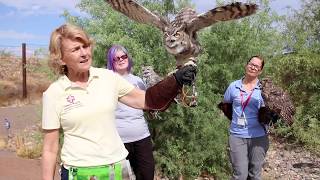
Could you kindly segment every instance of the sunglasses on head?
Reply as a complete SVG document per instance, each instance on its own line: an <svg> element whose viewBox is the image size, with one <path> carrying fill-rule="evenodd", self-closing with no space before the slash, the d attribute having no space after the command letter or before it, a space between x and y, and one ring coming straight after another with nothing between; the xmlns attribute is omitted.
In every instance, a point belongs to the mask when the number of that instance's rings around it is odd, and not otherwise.
<svg viewBox="0 0 320 180"><path fill-rule="evenodd" d="M128 55L124 54L126 55L123 55L119 57L115 57L114 60L115 61L117 62L121 60L122 59L123 60L128 58Z"/></svg>

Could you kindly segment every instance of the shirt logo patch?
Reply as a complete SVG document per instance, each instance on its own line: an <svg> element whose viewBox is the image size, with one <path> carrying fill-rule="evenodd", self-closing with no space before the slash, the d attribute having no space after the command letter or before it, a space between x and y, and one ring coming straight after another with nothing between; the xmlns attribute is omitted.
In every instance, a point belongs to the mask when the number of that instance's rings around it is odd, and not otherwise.
<svg viewBox="0 0 320 180"><path fill-rule="evenodd" d="M68 100L66 101L72 104L74 104L75 98L73 95L69 95L66 99Z"/></svg>
<svg viewBox="0 0 320 180"><path fill-rule="evenodd" d="M68 95L66 98L67 103L64 106L64 113L68 113L70 110L75 109L81 107L83 107L83 105L78 99L77 101L74 95Z"/></svg>

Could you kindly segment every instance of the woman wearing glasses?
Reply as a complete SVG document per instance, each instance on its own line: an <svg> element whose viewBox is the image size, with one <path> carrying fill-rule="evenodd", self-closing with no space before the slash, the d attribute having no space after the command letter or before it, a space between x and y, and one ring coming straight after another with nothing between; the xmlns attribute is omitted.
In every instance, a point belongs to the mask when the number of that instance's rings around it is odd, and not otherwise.
<svg viewBox="0 0 320 180"><path fill-rule="evenodd" d="M116 117L116 124L118 132L125 146L129 153L127 157L129 160L135 174L137 180L154 180L154 175L155 165L153 156L152 151L152 144L149 129L142 110L132 108L120 102L119 103L115 113ZM125 79L136 87L142 90L146 90L146 87L144 83L141 78L132 74L131 70L133 63L131 58L125 48L119 45L113 45L109 50L107 54L107 68L119 74Z"/></svg>
<svg viewBox="0 0 320 180"><path fill-rule="evenodd" d="M259 56L254 56L250 58L245 67L245 76L239 80L232 82L227 89L224 95L224 103L229 104L232 109L232 116L230 113L231 122L229 130L230 134L229 139L229 154L233 169L232 179L238 180L255 179L261 179L261 173L262 167L269 145L269 141L264 126L259 123L258 116L259 109L264 106L263 97L262 99L260 85L258 77L262 72L264 65L264 60Z"/></svg>

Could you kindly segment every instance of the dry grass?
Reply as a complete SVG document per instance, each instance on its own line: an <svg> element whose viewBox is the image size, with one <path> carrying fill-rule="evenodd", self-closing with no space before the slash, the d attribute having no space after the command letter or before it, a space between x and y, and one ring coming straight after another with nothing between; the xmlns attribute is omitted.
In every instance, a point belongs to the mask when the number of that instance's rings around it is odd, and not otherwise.
<svg viewBox="0 0 320 180"><path fill-rule="evenodd" d="M5 149L7 146L7 141L6 137L4 137L0 136L0 150L3 149Z"/></svg>
<svg viewBox="0 0 320 180"><path fill-rule="evenodd" d="M25 99L22 98L22 59L12 56L2 56L0 53L0 59L1 63L0 70L0 107L13 106L22 106L28 104L38 104L41 102L42 94L48 87L52 81L48 75L48 70L47 61L43 59L39 59L34 57L27 58L27 98ZM41 156L42 146L42 134L40 128L40 124L30 127L26 127L22 132L16 133L13 137L8 140L7 137L0 137L0 149L10 149L15 150L18 156L26 158L36 158Z"/></svg>
<svg viewBox="0 0 320 180"><path fill-rule="evenodd" d="M13 56L0 56L1 65L0 68L0 106L11 106L37 103L41 100L42 94L47 88L52 81L48 79L48 75L45 71L47 68L47 64L45 60L33 57L27 59L27 98L25 99L22 98L22 66L21 59Z"/></svg>
<svg viewBox="0 0 320 180"><path fill-rule="evenodd" d="M39 158L41 155L42 151L42 147L43 141L42 142L43 137L42 133L40 129L40 124L25 128L24 130L14 135L8 139L7 137L0 137L0 150L5 149L11 150L16 152L17 156L25 158L32 159Z"/></svg>
<svg viewBox="0 0 320 180"><path fill-rule="evenodd" d="M30 136L30 132L20 134L15 137L16 153L20 157L32 159L37 158L41 156L42 148L42 136L40 131L33 131L32 134L32 136Z"/></svg>

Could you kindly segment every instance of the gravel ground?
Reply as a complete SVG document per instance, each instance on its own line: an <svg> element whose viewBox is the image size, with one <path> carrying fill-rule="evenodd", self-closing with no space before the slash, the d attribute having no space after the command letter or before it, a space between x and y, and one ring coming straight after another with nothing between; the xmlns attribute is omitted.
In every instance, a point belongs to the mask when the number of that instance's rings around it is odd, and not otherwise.
<svg viewBox="0 0 320 180"><path fill-rule="evenodd" d="M266 158L266 162L264 168L264 179L269 180L267 179L288 180L320 180L320 157L305 150L301 147L296 145L291 145L282 141L283 140L276 139L271 137L271 142L269 151Z"/></svg>

